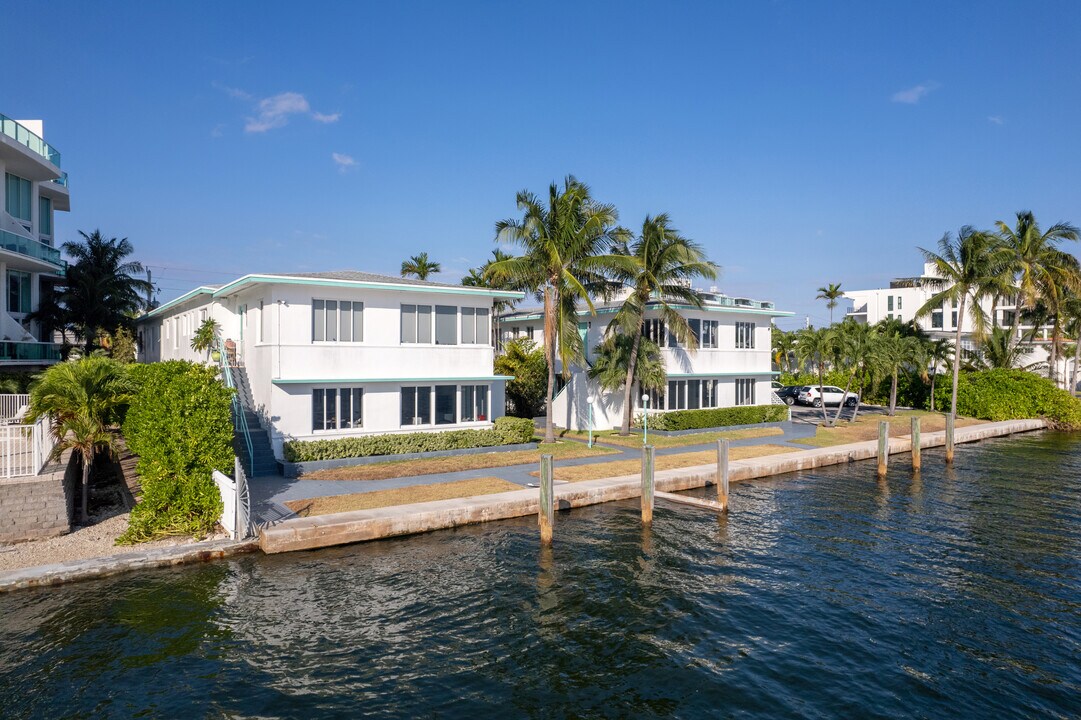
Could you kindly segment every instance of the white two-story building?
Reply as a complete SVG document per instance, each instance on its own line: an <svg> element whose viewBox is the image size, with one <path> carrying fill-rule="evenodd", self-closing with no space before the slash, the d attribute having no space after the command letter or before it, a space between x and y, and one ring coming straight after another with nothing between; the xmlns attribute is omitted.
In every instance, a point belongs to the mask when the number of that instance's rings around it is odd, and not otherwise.
<svg viewBox="0 0 1081 720"><path fill-rule="evenodd" d="M341 272L247 275L222 286L202 286L146 314L139 322L143 362L174 359L206 361L208 355L191 350L191 338L205 319L213 318L248 382L251 403L280 460L283 440L311 440L362 435L486 427L503 414L505 377L493 374L492 305L498 299L520 299L523 294L347 271Z"/></svg>
<svg viewBox="0 0 1081 720"><path fill-rule="evenodd" d="M43 140L43 123L39 120L16 121L0 114L0 174L4 179L4 191L0 203L0 298L4 304L0 319L0 368L32 368L57 362L60 357L59 348L47 331L27 317L38 308L42 296L52 283L62 279L66 266L54 239L54 212L71 210L66 174L60 170L60 153Z"/></svg>
<svg viewBox="0 0 1081 720"><path fill-rule="evenodd" d="M776 374L771 364L771 331L773 318L791 316L791 312L777 310L772 302L730 297L713 290L698 292L703 304L700 309L690 305L675 306L687 320L698 341L698 348L694 352L682 346L666 327L654 303L647 307L644 326L645 335L660 345L667 373L667 387L665 392L652 392L645 404L638 388L633 393L636 414L648 408L648 412L772 404L771 382ZM559 426L575 430L586 429L590 422L590 397L592 401L592 426L597 429L620 428L623 415L623 393L606 392L588 378L588 368L572 367L570 376L553 401L554 420ZM609 302L595 305L595 316L587 310L579 311L579 331L586 349L587 365L592 363L594 351L623 302L617 298ZM499 321L503 341L524 336L543 343L543 316L539 309L504 314ZM563 370L557 359L557 370Z"/></svg>

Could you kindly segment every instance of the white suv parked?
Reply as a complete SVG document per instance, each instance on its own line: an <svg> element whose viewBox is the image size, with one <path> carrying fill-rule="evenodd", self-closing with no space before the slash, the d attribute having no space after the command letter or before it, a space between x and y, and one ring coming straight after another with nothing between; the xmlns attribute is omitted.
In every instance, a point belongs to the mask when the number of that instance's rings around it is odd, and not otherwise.
<svg viewBox="0 0 1081 720"><path fill-rule="evenodd" d="M797 396L797 401L803 404L821 408L823 401L828 405L838 405L843 403L846 407L852 407L856 405L858 400L858 394L850 392L846 394L844 390L835 386L822 386L821 394L818 386L803 386Z"/></svg>

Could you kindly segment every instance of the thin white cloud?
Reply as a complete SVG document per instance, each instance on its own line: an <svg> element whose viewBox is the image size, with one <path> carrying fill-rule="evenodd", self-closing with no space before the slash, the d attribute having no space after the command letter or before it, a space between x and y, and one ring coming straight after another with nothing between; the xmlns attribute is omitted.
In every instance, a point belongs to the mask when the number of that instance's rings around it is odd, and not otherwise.
<svg viewBox="0 0 1081 720"><path fill-rule="evenodd" d="M250 94L243 90L225 85L217 82L211 83L216 89L220 90L235 99L249 101L253 99Z"/></svg>
<svg viewBox="0 0 1081 720"><path fill-rule="evenodd" d="M938 83L932 82L927 82L894 93L891 97L891 102L906 104L918 104L925 96L939 87Z"/></svg>
<svg viewBox="0 0 1081 720"><path fill-rule="evenodd" d="M334 152L331 156L334 163L338 166L339 172L344 173L358 164L352 156L345 154Z"/></svg>
<svg viewBox="0 0 1081 720"><path fill-rule="evenodd" d="M312 119L318 122L326 124L334 123L339 120L341 115L340 113L324 114L316 112L312 112Z"/></svg>
<svg viewBox="0 0 1081 720"><path fill-rule="evenodd" d="M997 116L988 116L988 121L995 125L1003 125L1005 121L1003 117L995 115Z"/></svg>
<svg viewBox="0 0 1081 720"><path fill-rule="evenodd" d="M246 118L244 129L246 133L261 133L287 125L293 115L308 115L313 121L325 124L336 123L340 118L342 113L322 113L312 109L308 100L303 94L295 92L283 92L266 98L258 99L247 91L215 82L212 86L234 99L254 103L255 115Z"/></svg>

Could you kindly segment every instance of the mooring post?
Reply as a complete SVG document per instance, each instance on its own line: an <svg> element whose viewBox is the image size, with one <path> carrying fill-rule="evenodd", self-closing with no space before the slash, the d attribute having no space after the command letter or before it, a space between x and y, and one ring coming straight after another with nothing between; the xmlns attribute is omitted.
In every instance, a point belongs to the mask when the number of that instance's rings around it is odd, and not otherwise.
<svg viewBox="0 0 1081 720"><path fill-rule="evenodd" d="M554 508L553 481L553 454L542 454L540 461L540 496L538 519L542 544L547 545L552 544L553 534Z"/></svg>
<svg viewBox="0 0 1081 720"><path fill-rule="evenodd" d="M729 440L725 439L718 440L717 496L717 500L723 511L727 511L728 507L729 485L729 449L730 445Z"/></svg>
<svg viewBox="0 0 1081 720"><path fill-rule="evenodd" d="M641 507L643 523L652 523L654 503L654 446L647 445L643 447L642 466L642 478Z"/></svg>
<svg viewBox="0 0 1081 720"><path fill-rule="evenodd" d="M920 418L914 415L911 419L911 433L910 431L911 441L912 465L913 472L920 472L921 468L921 447L920 424Z"/></svg>
<svg viewBox="0 0 1081 720"><path fill-rule="evenodd" d="M879 428L877 456L878 462L877 472L879 477L885 477L887 473L888 455L889 450L888 446L889 428L889 423L885 421L880 421Z"/></svg>
<svg viewBox="0 0 1081 720"><path fill-rule="evenodd" d="M954 457L954 417L951 413L947 413L946 417L945 432L945 441L946 445L945 456L947 464L952 464Z"/></svg>

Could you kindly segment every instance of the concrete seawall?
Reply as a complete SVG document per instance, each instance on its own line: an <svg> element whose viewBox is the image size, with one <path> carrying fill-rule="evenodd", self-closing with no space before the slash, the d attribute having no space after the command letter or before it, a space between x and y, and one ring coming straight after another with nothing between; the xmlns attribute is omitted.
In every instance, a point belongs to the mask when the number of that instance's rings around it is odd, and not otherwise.
<svg viewBox="0 0 1081 720"><path fill-rule="evenodd" d="M261 531L258 543L265 553L288 552L425 532L469 524L537 514L538 510L538 491L531 489L495 494L357 511L289 520ZM877 440L826 447L730 462L730 481L740 481L874 458L877 450ZM562 484L555 488L554 495L558 508L565 509L639 497L641 480L637 475ZM702 487L715 481L716 468L713 464L656 472L655 489L670 492ZM1044 420L1015 420L956 428L954 441L958 444L1046 428ZM941 431L923 434L921 446L925 448L941 447L945 442L945 434ZM910 438L889 439L890 455L911 451Z"/></svg>

